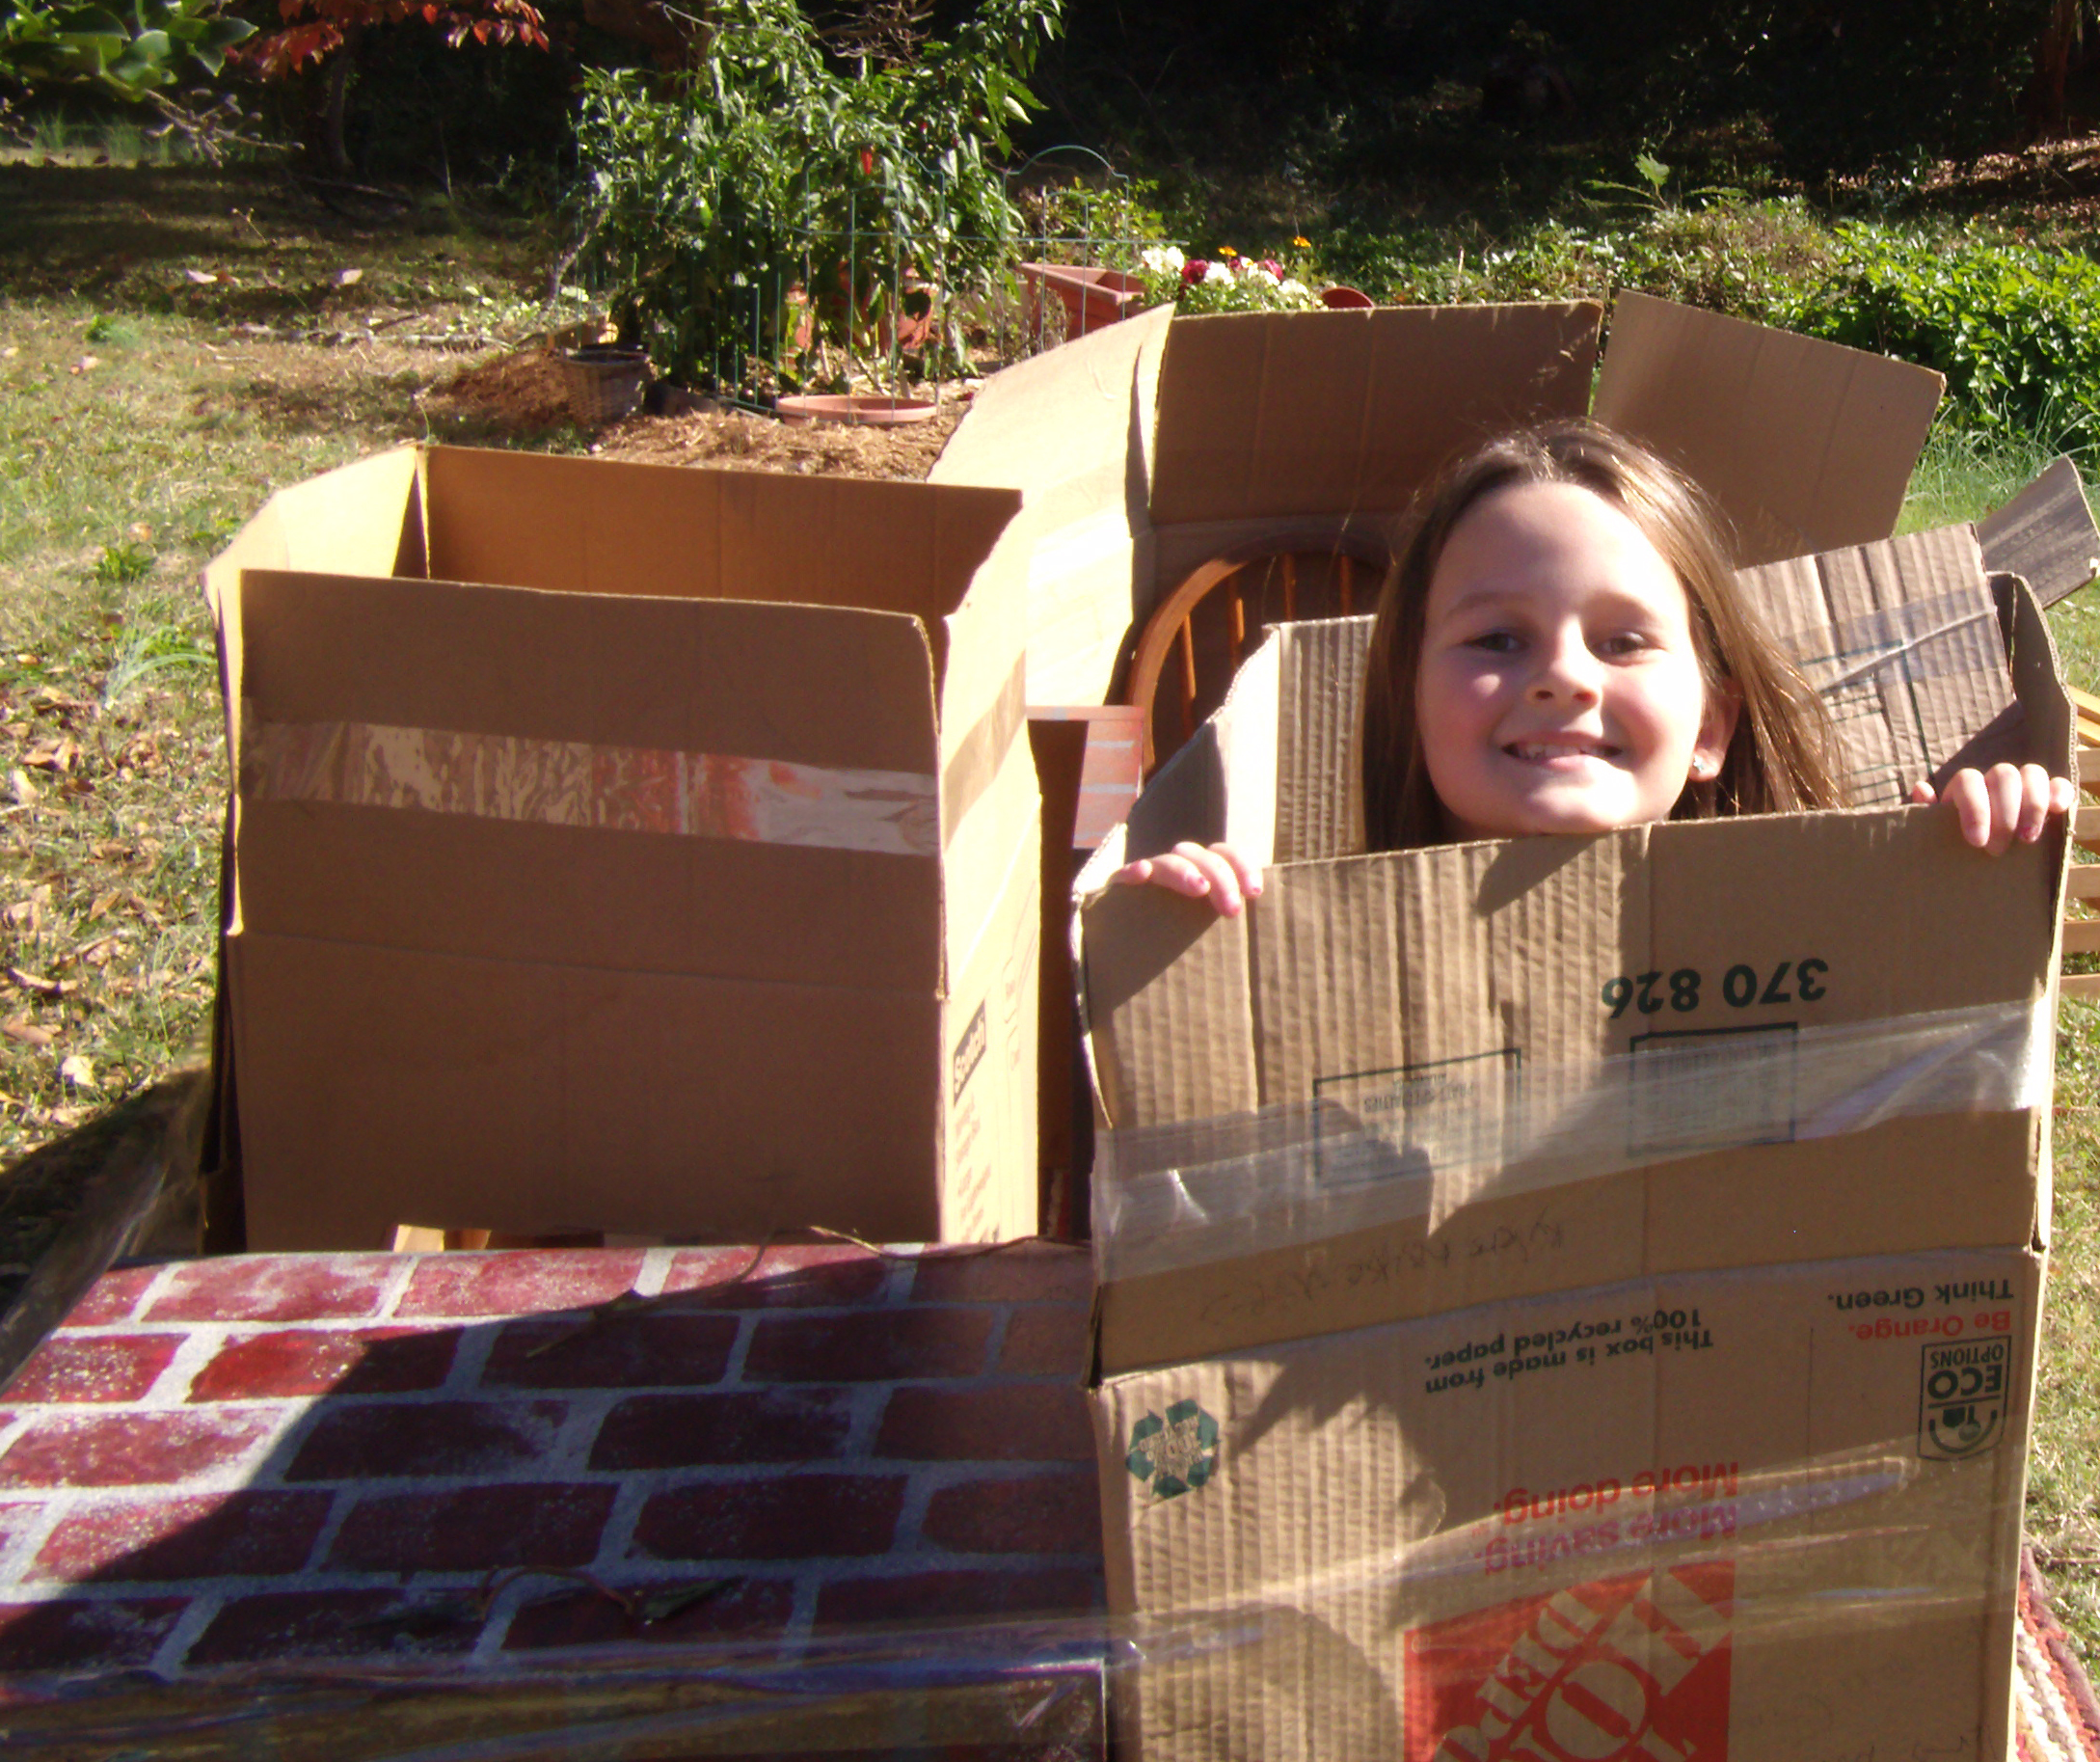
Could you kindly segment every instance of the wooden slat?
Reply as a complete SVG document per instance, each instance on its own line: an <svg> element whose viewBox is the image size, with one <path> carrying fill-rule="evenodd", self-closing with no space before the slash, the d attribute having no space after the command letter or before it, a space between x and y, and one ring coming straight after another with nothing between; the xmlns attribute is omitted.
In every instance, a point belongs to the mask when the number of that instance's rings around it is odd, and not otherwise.
<svg viewBox="0 0 2100 1762"><path fill-rule="evenodd" d="M1181 704L1184 740L1193 738L1196 725L1195 708L1198 687L1192 617L1183 619L1179 633L1183 661Z"/></svg>
<svg viewBox="0 0 2100 1762"><path fill-rule="evenodd" d="M2100 899L2100 864L2074 864L2069 871L2066 885L2066 898L2078 900Z"/></svg>
<svg viewBox="0 0 2100 1762"><path fill-rule="evenodd" d="M2060 994L2066 997L2087 999L2100 998L2100 974L2071 975L2062 975L2060 981Z"/></svg>
<svg viewBox="0 0 2100 1762"><path fill-rule="evenodd" d="M2062 949L2066 955L2075 954L2100 953L2100 917L2066 921L2063 926Z"/></svg>
<svg viewBox="0 0 2100 1762"><path fill-rule="evenodd" d="M2065 686L2066 694L2082 717L2100 720L2100 698L2074 687Z"/></svg>
<svg viewBox="0 0 2100 1762"><path fill-rule="evenodd" d="M2100 805L2083 804L2075 810L2074 836L2078 843L2090 847L2096 840L2100 840Z"/></svg>
<svg viewBox="0 0 2100 1762"><path fill-rule="evenodd" d="M2078 781L2083 785L2100 783L2100 745L2083 747L2077 752Z"/></svg>

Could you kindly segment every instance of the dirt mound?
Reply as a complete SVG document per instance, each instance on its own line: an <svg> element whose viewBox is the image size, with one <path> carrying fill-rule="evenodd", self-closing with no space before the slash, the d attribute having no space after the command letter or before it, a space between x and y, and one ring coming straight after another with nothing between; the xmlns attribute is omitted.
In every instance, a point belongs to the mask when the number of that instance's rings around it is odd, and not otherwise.
<svg viewBox="0 0 2100 1762"><path fill-rule="evenodd" d="M972 397L968 388L946 387L935 415L923 421L893 427L859 426L828 421L790 424L768 415L710 408L655 416L639 412L599 431L593 451L603 457L645 462L915 480L924 479ZM481 436L527 438L574 424L559 359L542 349L500 355L475 362L428 393L423 401L430 412L467 425Z"/></svg>
<svg viewBox="0 0 2100 1762"><path fill-rule="evenodd" d="M923 421L890 428L850 425L828 421L791 425L769 416L732 411L625 419L603 434L598 449L606 458L792 473L923 480L969 404L969 392L950 391L935 415Z"/></svg>
<svg viewBox="0 0 2100 1762"><path fill-rule="evenodd" d="M553 429L571 421L565 383L558 360L542 349L497 355L474 363L429 392L423 401L434 413L471 421L488 430L522 434Z"/></svg>

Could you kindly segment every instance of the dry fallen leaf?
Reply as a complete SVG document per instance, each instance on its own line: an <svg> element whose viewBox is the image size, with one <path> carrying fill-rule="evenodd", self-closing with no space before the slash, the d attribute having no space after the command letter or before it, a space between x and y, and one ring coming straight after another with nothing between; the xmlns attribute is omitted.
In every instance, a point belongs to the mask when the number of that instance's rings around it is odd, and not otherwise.
<svg viewBox="0 0 2100 1762"><path fill-rule="evenodd" d="M75 1053L67 1056L60 1064L58 1073L61 1081L75 1089L94 1087L94 1075L93 1064L89 1058L82 1054Z"/></svg>
<svg viewBox="0 0 2100 1762"><path fill-rule="evenodd" d="M72 983L34 974L9 965L5 970L7 978L19 989L49 997L61 997L77 989Z"/></svg>
<svg viewBox="0 0 2100 1762"><path fill-rule="evenodd" d="M84 355L77 364L68 368L68 374L77 375L89 372L100 366L100 358L91 355Z"/></svg>
<svg viewBox="0 0 2100 1762"><path fill-rule="evenodd" d="M209 285L217 283L218 277L211 273L195 269L189 269L184 272L186 280L194 285Z"/></svg>
<svg viewBox="0 0 2100 1762"><path fill-rule="evenodd" d="M335 279L337 286L349 286L358 284L362 279L363 272L361 268L348 267L341 270Z"/></svg>
<svg viewBox="0 0 2100 1762"><path fill-rule="evenodd" d="M87 915L90 921L99 920L118 905L123 896L120 892L112 891L103 893L95 897L91 904Z"/></svg>
<svg viewBox="0 0 2100 1762"><path fill-rule="evenodd" d="M18 804L27 806L39 800L40 793L30 781L25 772L17 767L11 771L9 782L13 800Z"/></svg>
<svg viewBox="0 0 2100 1762"><path fill-rule="evenodd" d="M54 742L42 742L23 754L23 764L36 769L46 769L60 773L71 772L79 761L81 749L77 742L67 737Z"/></svg>
<svg viewBox="0 0 2100 1762"><path fill-rule="evenodd" d="M122 941L121 935L113 934L93 940L80 946L74 951L72 960L94 968L106 965Z"/></svg>
<svg viewBox="0 0 2100 1762"><path fill-rule="evenodd" d="M33 890L31 894L0 910L0 924L24 935L34 935L41 926L44 914L43 909L50 897L50 884L45 883Z"/></svg>
<svg viewBox="0 0 2100 1762"><path fill-rule="evenodd" d="M16 1017L0 1023L0 1034L25 1044L40 1047L48 1046L55 1043L57 1036L54 1032L35 1023L25 1017Z"/></svg>

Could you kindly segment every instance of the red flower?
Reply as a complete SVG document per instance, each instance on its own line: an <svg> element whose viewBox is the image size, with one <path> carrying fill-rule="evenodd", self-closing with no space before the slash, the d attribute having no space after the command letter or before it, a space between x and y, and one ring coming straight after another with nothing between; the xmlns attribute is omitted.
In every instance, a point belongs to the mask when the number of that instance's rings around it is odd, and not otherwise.
<svg viewBox="0 0 2100 1762"><path fill-rule="evenodd" d="M1191 258L1184 262L1181 272L1181 278L1186 285L1199 284L1204 279L1209 265L1206 259Z"/></svg>
<svg viewBox="0 0 2100 1762"><path fill-rule="evenodd" d="M863 176L873 176L875 170L875 156L871 149L863 148L859 154L860 168Z"/></svg>

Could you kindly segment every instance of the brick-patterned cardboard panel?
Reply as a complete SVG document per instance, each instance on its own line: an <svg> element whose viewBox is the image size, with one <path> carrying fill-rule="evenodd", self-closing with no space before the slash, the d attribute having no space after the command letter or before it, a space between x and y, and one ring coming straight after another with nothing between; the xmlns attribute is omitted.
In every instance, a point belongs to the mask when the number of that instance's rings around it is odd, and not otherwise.
<svg viewBox="0 0 2100 1762"><path fill-rule="evenodd" d="M0 1397L0 1693L85 1673L142 1670L175 1695L235 1671L411 1672L424 1686L473 1688L548 1670L588 1674L595 1647L608 1660L732 1646L743 1672L794 1671L848 1641L957 1621L1003 1632L1084 1632L1101 1606L1098 1513L1088 1416L1080 1390L1090 1283L1084 1251L1025 1243L1008 1249L868 1252L850 1247L234 1257L108 1274ZM1097 1682L1086 1716L1060 1727L1057 1754L1100 1746ZM964 1726L983 1725L983 1684Z"/></svg>

